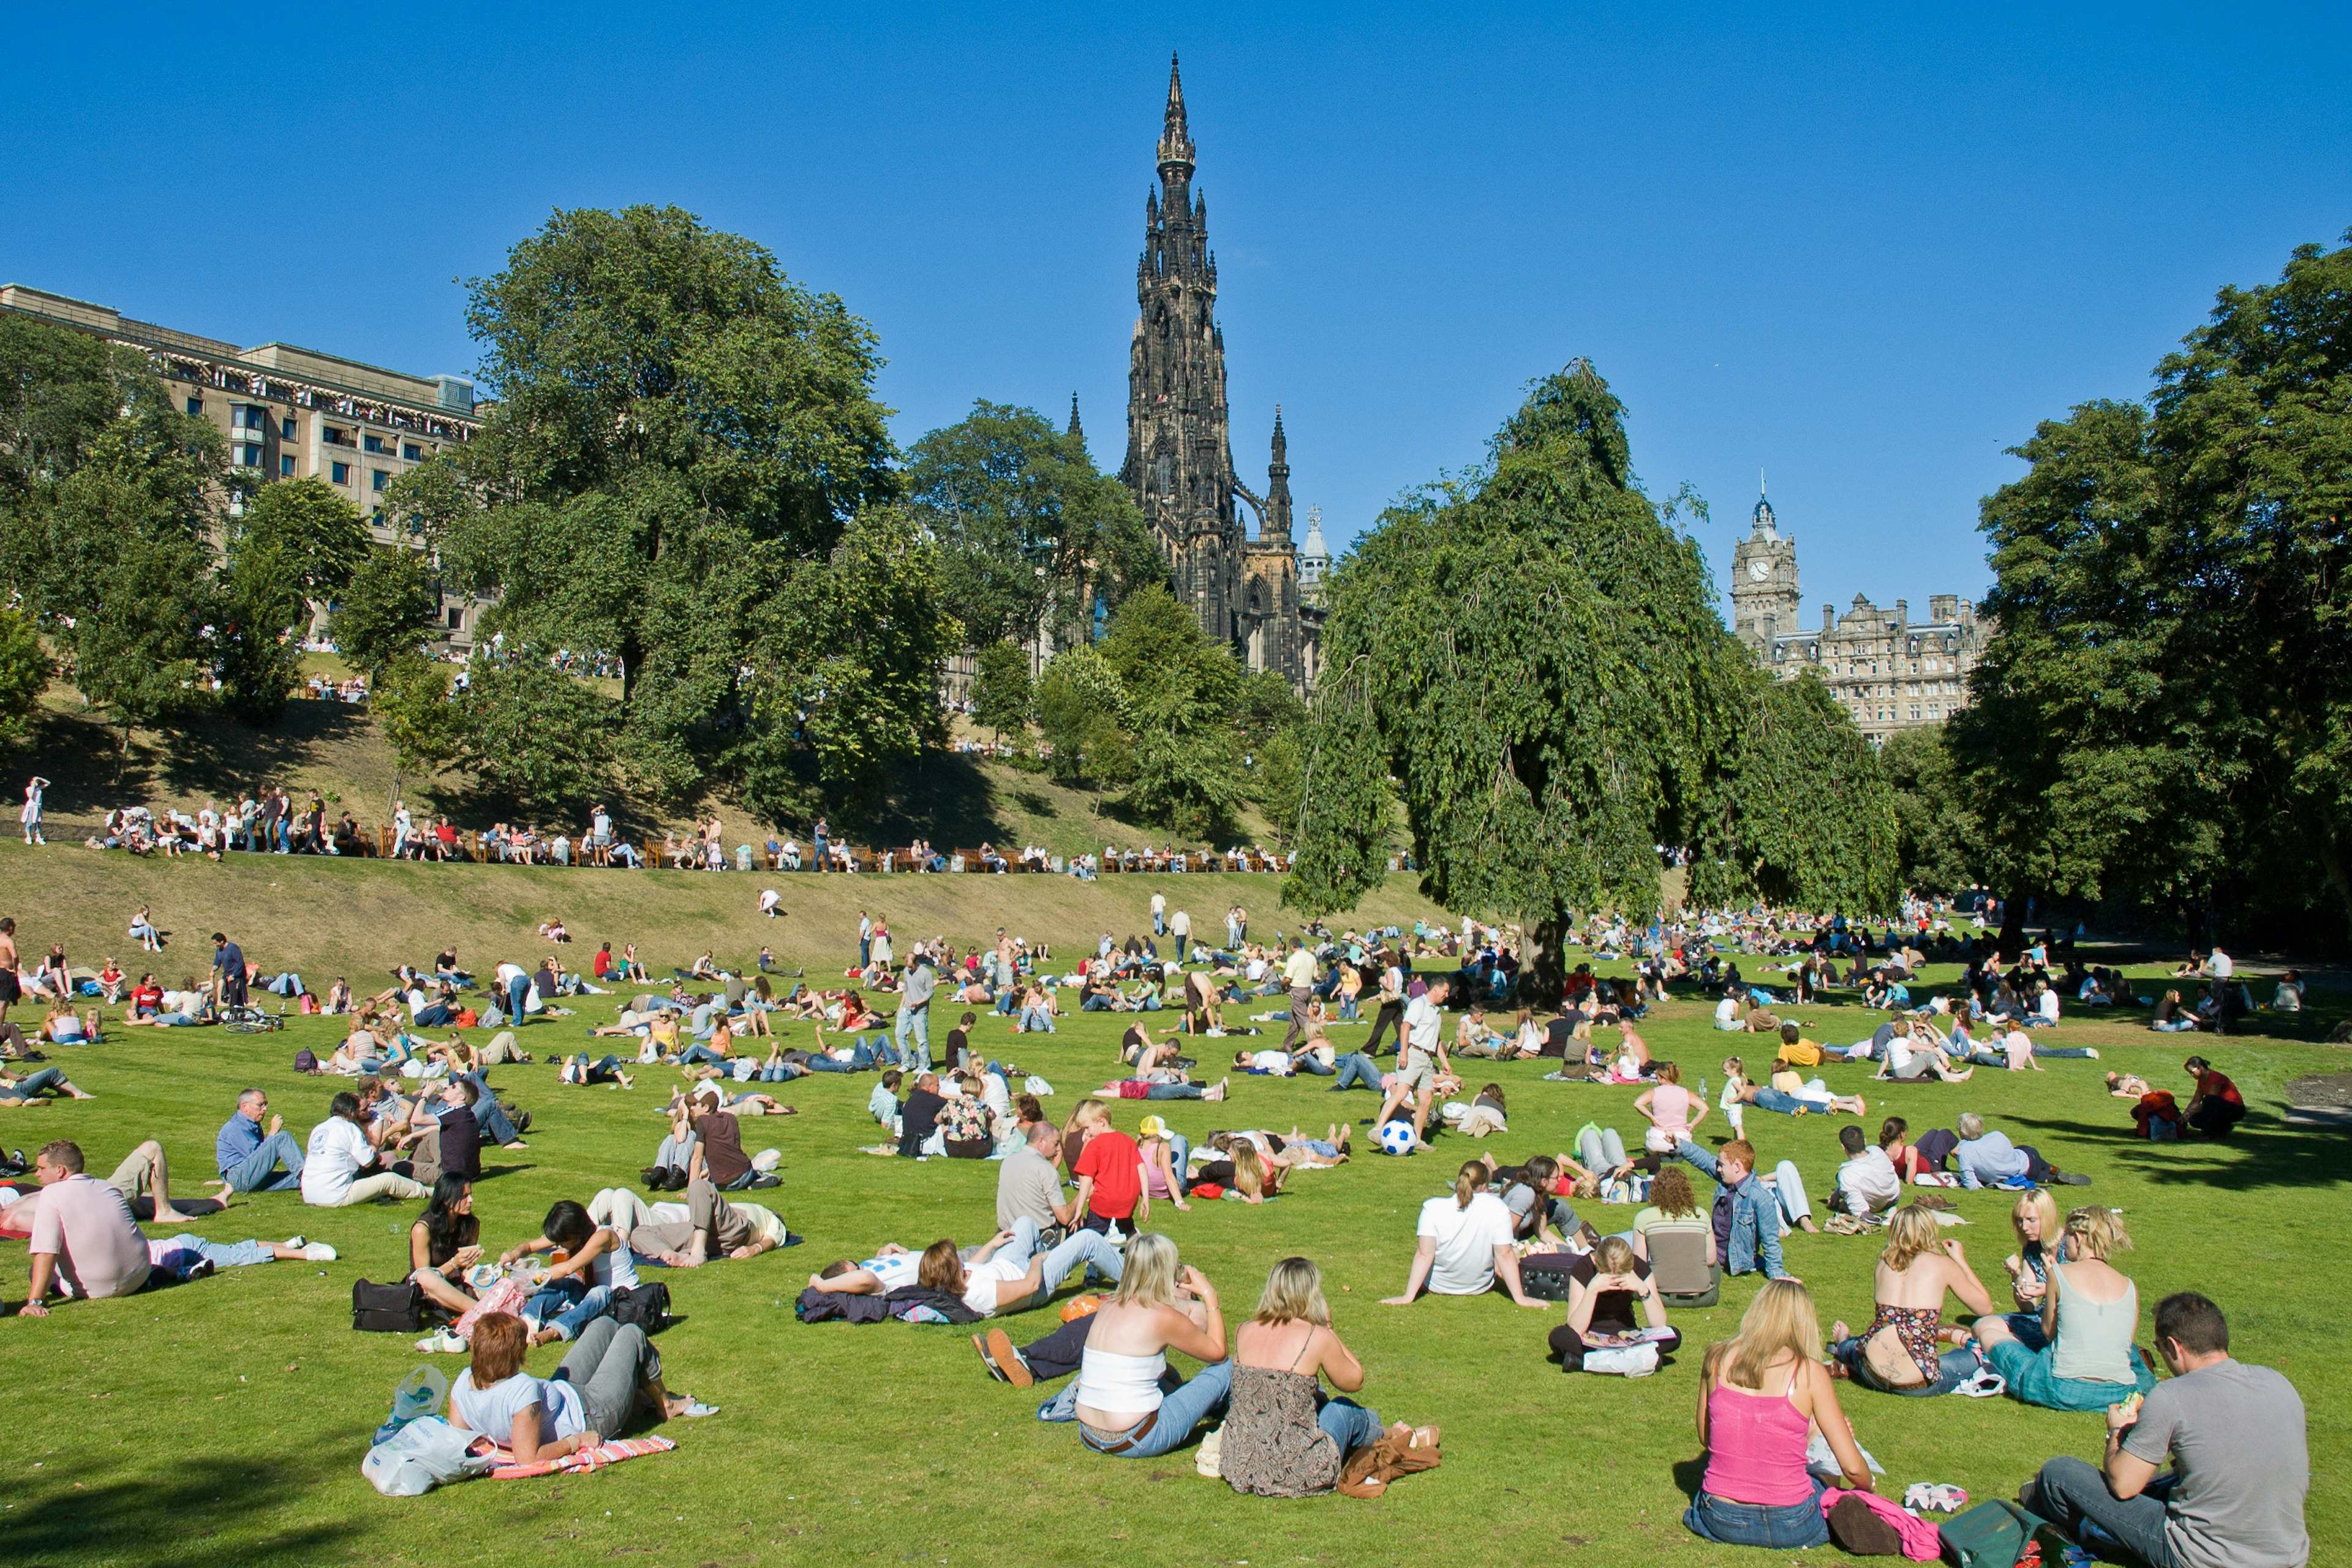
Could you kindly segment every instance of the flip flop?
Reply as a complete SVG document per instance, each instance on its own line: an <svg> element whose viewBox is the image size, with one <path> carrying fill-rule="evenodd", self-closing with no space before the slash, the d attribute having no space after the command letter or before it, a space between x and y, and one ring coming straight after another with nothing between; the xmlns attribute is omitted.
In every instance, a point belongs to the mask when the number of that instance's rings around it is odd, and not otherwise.
<svg viewBox="0 0 2352 1568"><path fill-rule="evenodd" d="M719 1407L707 1404L687 1395L688 1401L687 1407L677 1413L678 1418L698 1418L714 1415L719 1413Z"/></svg>

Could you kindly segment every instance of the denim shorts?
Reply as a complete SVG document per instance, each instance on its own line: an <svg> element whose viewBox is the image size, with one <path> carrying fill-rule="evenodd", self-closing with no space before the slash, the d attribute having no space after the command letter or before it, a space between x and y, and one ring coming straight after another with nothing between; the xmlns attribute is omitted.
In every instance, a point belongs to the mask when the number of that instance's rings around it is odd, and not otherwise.
<svg viewBox="0 0 2352 1568"><path fill-rule="evenodd" d="M1694 1534L1719 1543L1785 1550L1822 1546L1830 1541L1827 1521L1819 1501L1822 1485L1815 1480L1812 1496L1802 1503L1784 1505L1748 1504L1728 1500L1701 1490L1686 1511L1683 1521Z"/></svg>

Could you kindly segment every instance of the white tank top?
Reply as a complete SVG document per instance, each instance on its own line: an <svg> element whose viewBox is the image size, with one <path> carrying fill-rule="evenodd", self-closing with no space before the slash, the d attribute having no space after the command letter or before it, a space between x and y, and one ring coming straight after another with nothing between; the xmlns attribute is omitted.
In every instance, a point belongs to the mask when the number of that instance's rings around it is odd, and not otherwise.
<svg viewBox="0 0 2352 1568"><path fill-rule="evenodd" d="M1167 1367L1163 1352L1142 1356L1102 1351L1088 1345L1084 1351L1076 1392L1076 1404L1106 1412L1147 1414L1157 1410L1163 1401L1159 1383Z"/></svg>

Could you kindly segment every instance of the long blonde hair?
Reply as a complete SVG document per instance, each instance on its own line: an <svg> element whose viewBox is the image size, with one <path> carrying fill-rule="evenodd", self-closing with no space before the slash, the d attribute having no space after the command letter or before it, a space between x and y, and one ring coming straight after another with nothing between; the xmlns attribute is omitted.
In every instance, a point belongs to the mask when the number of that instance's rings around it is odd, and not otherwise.
<svg viewBox="0 0 2352 1568"><path fill-rule="evenodd" d="M2021 1246L2032 1244L2024 1235L2021 1223L2030 1212L2039 1218L2039 1236L2033 1238L2045 1251L2054 1253L2061 1235L2061 1220L2055 1203L2045 1189L2035 1188L2020 1194L2011 1209L2011 1222Z"/></svg>
<svg viewBox="0 0 2352 1568"><path fill-rule="evenodd" d="M1720 1377L1743 1388L1761 1389L1769 1369L1786 1353L1801 1363L1820 1360L1822 1342L1816 1305L1807 1288L1791 1279L1771 1279L1762 1285L1742 1316L1739 1333L1718 1348L1724 1359Z"/></svg>
<svg viewBox="0 0 2352 1568"><path fill-rule="evenodd" d="M1273 1326L1301 1320L1316 1326L1329 1327L1331 1321L1319 1268L1312 1260L1302 1257L1292 1257L1280 1260L1271 1271L1252 1321L1262 1325Z"/></svg>
<svg viewBox="0 0 2352 1568"><path fill-rule="evenodd" d="M1134 1235L1126 1246L1122 1274L1112 1300L1120 1304L1150 1307L1171 1307L1175 1305L1179 1266L1177 1244L1162 1234L1147 1232Z"/></svg>
<svg viewBox="0 0 2352 1568"><path fill-rule="evenodd" d="M1913 1203L1897 1209L1889 1223L1887 1242L1881 1259L1896 1272L1904 1272L1918 1257L1941 1251L1941 1227L1933 1212Z"/></svg>
<svg viewBox="0 0 2352 1568"><path fill-rule="evenodd" d="M1637 1259L1632 1246L1622 1237L1613 1235L1604 1238L1593 1248L1592 1258L1599 1272L1605 1274L1624 1274L1634 1272Z"/></svg>
<svg viewBox="0 0 2352 1568"><path fill-rule="evenodd" d="M1253 1145L1237 1140L1231 1152L1232 1162L1234 1167L1234 1188L1247 1195L1261 1198L1278 1190L1278 1180Z"/></svg>

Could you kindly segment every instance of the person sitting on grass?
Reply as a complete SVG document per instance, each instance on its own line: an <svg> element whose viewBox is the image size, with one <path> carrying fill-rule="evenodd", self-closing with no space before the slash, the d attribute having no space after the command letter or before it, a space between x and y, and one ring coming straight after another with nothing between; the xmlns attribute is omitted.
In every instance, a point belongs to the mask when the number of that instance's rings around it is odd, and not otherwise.
<svg viewBox="0 0 2352 1568"><path fill-rule="evenodd" d="M1638 1340L1655 1344L1662 1354L1679 1346L1680 1333L1669 1327L1664 1305L1652 1275L1652 1266L1621 1236L1609 1236L1581 1256L1552 1255L1544 1261L1570 1270L1570 1290L1566 1323L1551 1331L1548 1342L1567 1373L1582 1371L1586 1351L1611 1348ZM1643 1321L1633 1321L1637 1303Z"/></svg>
<svg viewBox="0 0 2352 1568"><path fill-rule="evenodd" d="M282 1244L250 1240L226 1244L184 1234L159 1240L144 1237L124 1194L116 1185L87 1176L80 1147L62 1139L44 1146L36 1156L33 1173L41 1192L31 1216L29 1288L20 1317L46 1317L50 1291L91 1300L127 1296L154 1286L204 1277L221 1268L251 1266L280 1260L333 1261L334 1248L296 1237Z"/></svg>
<svg viewBox="0 0 2352 1568"><path fill-rule="evenodd" d="M1801 1176L1792 1162L1781 1161L1769 1180L1755 1175L1756 1151L1746 1139L1735 1139L1713 1154L1689 1140L1677 1144L1676 1156L1715 1179L1718 1186L1711 1209L1711 1224L1727 1272L1735 1275L1762 1270L1769 1279L1785 1276L1780 1237L1790 1227L1817 1230Z"/></svg>
<svg viewBox="0 0 2352 1568"><path fill-rule="evenodd" d="M1858 1217L1891 1210L1900 1202L1903 1181L1883 1148L1870 1144L1862 1126L1851 1124L1840 1129L1839 1140L1846 1157L1838 1169L1830 1206Z"/></svg>
<svg viewBox="0 0 2352 1568"><path fill-rule="evenodd" d="M1539 1309L1545 1304L1526 1295L1513 1243L1513 1221L1510 1210L1487 1188L1491 1174L1483 1160L1472 1160L1459 1168L1453 1194L1429 1199L1422 1206L1416 1226L1416 1248L1406 1288L1401 1295L1382 1300L1384 1305L1409 1306L1426 1289L1436 1295L1481 1295L1501 1284L1517 1305Z"/></svg>
<svg viewBox="0 0 2352 1568"><path fill-rule="evenodd" d="M1810 1293L1794 1279L1778 1279L1762 1285L1742 1316L1738 1335L1708 1348L1696 1428L1708 1459L1699 1490L1683 1518L1689 1531L1712 1542L1790 1551L1826 1545L1831 1538L1820 1500L1824 1485L1808 1473L1810 1435L1819 1430L1848 1489L1873 1490L1872 1476L1823 1362L1819 1316Z"/></svg>
<svg viewBox="0 0 2352 1568"><path fill-rule="evenodd" d="M427 1188L396 1169L376 1169L373 1174L361 1174L382 1163L380 1152L366 1124L359 1095L347 1090L337 1093L331 1100L330 1116L314 1128L308 1141L299 1184L305 1205L336 1208L384 1197L420 1199L428 1196Z"/></svg>
<svg viewBox="0 0 2352 1568"><path fill-rule="evenodd" d="M1220 1473L1234 1491L1273 1497L1307 1497L1328 1492L1336 1486L1349 1454L1378 1442L1384 1433L1378 1412L1347 1398L1325 1395L1322 1380L1343 1395L1361 1391L1366 1380L1364 1368L1334 1331L1318 1267L1307 1258L1281 1259L1271 1271L1255 1315L1234 1336L1229 1407L1223 1429ZM1435 1428L1423 1428L1409 1440L1434 1446Z"/></svg>
<svg viewBox="0 0 2352 1568"><path fill-rule="evenodd" d="M2009 1334L2031 1350L2039 1350L2048 1342L2042 1328L2042 1310L2046 1303L2049 1258L2058 1245L2063 1226L2055 1202L2045 1189L2034 1188L2020 1194L2011 1211L2011 1221L2020 1249L2003 1260L2018 1310L2006 1316Z"/></svg>
<svg viewBox="0 0 2352 1568"><path fill-rule="evenodd" d="M533 1324L532 1345L577 1338L587 1324L610 1311L615 1291L638 1286L632 1252L614 1228L595 1224L583 1205L567 1199L553 1204L544 1219L541 1237L508 1249L499 1258L500 1265L511 1265L527 1256L551 1251L565 1255L539 1278L536 1292L522 1311Z"/></svg>
<svg viewBox="0 0 2352 1568"><path fill-rule="evenodd" d="M508 1447L518 1463L531 1464L592 1449L618 1435L641 1406L657 1413L661 1420L714 1415L718 1408L666 1389L660 1356L639 1327L602 1320L593 1323L566 1354L553 1379L535 1379L522 1371L529 1345L525 1323L510 1313L488 1313L478 1320L470 1337L471 1364L449 1388L448 1424L462 1431L479 1432Z"/></svg>
<svg viewBox="0 0 2352 1568"><path fill-rule="evenodd" d="M103 1043L99 1009L93 1008L85 1013L78 1013L68 1001L60 999L50 1006L38 1031L40 1037L51 1044L64 1046Z"/></svg>
<svg viewBox="0 0 2352 1568"><path fill-rule="evenodd" d="M1897 1210L1889 1224L1886 1245L1875 1270L1876 1314L1860 1334L1851 1334L1843 1321L1832 1325L1831 1352L1840 1365L1832 1371L1878 1391L1918 1397L1948 1394L1975 1375L1982 1364L1976 1352L1966 1347L1967 1332L1940 1327L1941 1306L1948 1290L1981 1319L1994 1310L1990 1293L1968 1264L1960 1242L1944 1238L1935 1212L1912 1204ZM1954 1348L1937 1348L1948 1340Z"/></svg>
<svg viewBox="0 0 2352 1568"><path fill-rule="evenodd" d="M1157 1458L1190 1441L1198 1426L1225 1411L1233 1384L1225 1329L1215 1289L1195 1268L1180 1267L1176 1243L1157 1233L1143 1232L1129 1240L1118 1289L1091 1317L1077 1382L1068 1393L1082 1444L1097 1453L1133 1458ZM1166 1352L1171 1349L1207 1363L1189 1381L1166 1389ZM1184 1293L1200 1304L1197 1318L1183 1303Z"/></svg>
<svg viewBox="0 0 2352 1568"><path fill-rule="evenodd" d="M2192 1057L2184 1063L2184 1069L2195 1081L2195 1089L2184 1114L2187 1129L2208 1138L2226 1138L2246 1113L2242 1093L2228 1077L2214 1069L2203 1057Z"/></svg>
<svg viewBox="0 0 2352 1568"><path fill-rule="evenodd" d="M2171 1375L2146 1397L2109 1406L2104 1463L2097 1467L2070 1456L2051 1459L2019 1492L2020 1502L2105 1560L2163 1568L2301 1568L2313 1558L2304 1513L2311 1472L2305 1407L2294 1386L2276 1371L2232 1360L2227 1321L2216 1305L2200 1293L2180 1292L2160 1300L2153 1316L2157 1351Z"/></svg>
<svg viewBox="0 0 2352 1568"><path fill-rule="evenodd" d="M460 1317L474 1305L476 1298L464 1280L465 1272L482 1258L478 1220L473 1211L472 1183L464 1176L445 1173L436 1183L426 1209L413 1223L409 1232L410 1270L408 1277L433 1304Z"/></svg>
<svg viewBox="0 0 2352 1568"><path fill-rule="evenodd" d="M1649 1184L1646 1205L1636 1214L1632 1225L1632 1245L1636 1257L1648 1261L1652 1237L1661 1233L1698 1233L1704 1237L1706 1260L1710 1268L1719 1264L1716 1237L1709 1217L1700 1210L1688 1174L1677 1165L1659 1170Z"/></svg>
<svg viewBox="0 0 2352 1568"><path fill-rule="evenodd" d="M249 1087L239 1093L235 1112L216 1135L215 1150L216 1166L229 1191L240 1193L284 1191L299 1187L304 1161L302 1150L284 1126L282 1116L271 1114L266 1090Z"/></svg>
<svg viewBox="0 0 2352 1568"><path fill-rule="evenodd" d="M1974 1325L1983 1356L2008 1383L2010 1392L2025 1404L2068 1411L2099 1410L2122 1400L2135 1389L2144 1397L2153 1386L2153 1376L2134 1346L2138 1304L2135 1282L2113 1267L2110 1258L2131 1246L2121 1218L2105 1206L2078 1208L2069 1215L2048 1268L2036 1344L2028 1344L2013 1332L2006 1317L1987 1316Z"/></svg>

